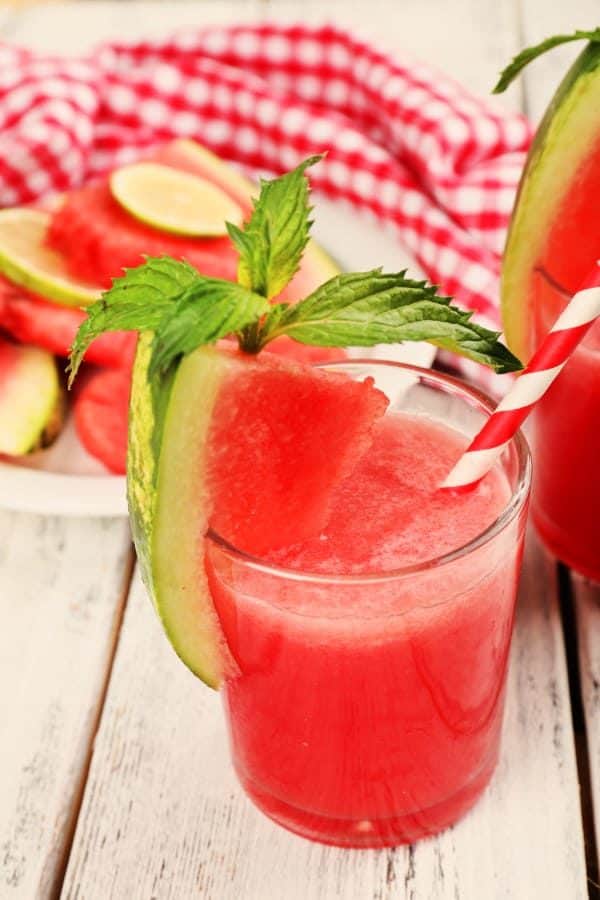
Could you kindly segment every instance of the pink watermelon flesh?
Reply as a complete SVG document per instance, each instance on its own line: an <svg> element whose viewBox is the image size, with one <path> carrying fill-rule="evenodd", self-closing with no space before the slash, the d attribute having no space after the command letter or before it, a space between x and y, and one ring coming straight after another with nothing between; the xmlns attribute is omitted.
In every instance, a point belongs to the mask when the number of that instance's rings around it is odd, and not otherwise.
<svg viewBox="0 0 600 900"><path fill-rule="evenodd" d="M107 178L100 182L69 193L61 207L55 211L48 237L49 244L67 256L72 274L76 277L109 287L113 278L122 274L123 267L134 267L140 264L144 255L169 255L186 260L204 274L234 280L237 274L237 253L228 238L190 238L178 237L144 225L124 211L112 197ZM251 181L244 191L238 177L229 179L220 166L211 166L211 154L192 152L187 141L173 141L156 150L145 158L207 179L220 187L249 215L251 208ZM321 249L310 243L305 252L300 269L280 297L291 302L307 295L323 282L338 273L338 269Z"/></svg>
<svg viewBox="0 0 600 900"><path fill-rule="evenodd" d="M125 474L126 466L128 423L128 410L131 380L130 370L107 370L91 373L76 392L74 404L74 420L78 436L87 451L99 460L112 472L118 474Z"/></svg>
<svg viewBox="0 0 600 900"><path fill-rule="evenodd" d="M321 347L302 344L285 336L276 339L267 345L264 352L271 353L289 359L310 364L340 360L347 358L347 354L345 350L341 348L331 347Z"/></svg>
<svg viewBox="0 0 600 900"><path fill-rule="evenodd" d="M67 357L78 328L87 315L82 310L53 303L33 294L27 292L0 276L0 329L21 343L40 347L60 356ZM88 348L85 358L87 362L109 367L127 367L131 365L136 343L136 335L124 332L113 332L100 336Z"/></svg>
<svg viewBox="0 0 600 900"><path fill-rule="evenodd" d="M69 193L63 205L54 215L48 234L48 243L67 257L70 269L74 277L94 282L109 287L113 277L119 276L124 268L139 266L143 261L144 255L154 256L169 255L177 259L185 259L202 273L235 281L237 269L237 254L228 237L218 238L188 238L175 236L146 226L126 213L112 197L107 179Z"/></svg>
<svg viewBox="0 0 600 900"><path fill-rule="evenodd" d="M0 338L0 393L4 386L14 375L15 370L20 362L22 352L16 344Z"/></svg>
<svg viewBox="0 0 600 900"><path fill-rule="evenodd" d="M375 388L371 379L358 383L343 375L276 358L274 354L265 353L255 359L231 353L234 360L219 389L207 442L208 482L213 512L210 522L212 529L240 550L257 555L317 535L327 520L329 500L336 485L352 472L358 461L369 448L374 424L384 414L388 401L384 394Z"/></svg>
<svg viewBox="0 0 600 900"><path fill-rule="evenodd" d="M592 262L600 253L600 230L596 225L600 200L600 139L598 139L574 179L549 230L547 242L537 265L549 273L556 282L571 293L577 291L584 277L588 274Z"/></svg>

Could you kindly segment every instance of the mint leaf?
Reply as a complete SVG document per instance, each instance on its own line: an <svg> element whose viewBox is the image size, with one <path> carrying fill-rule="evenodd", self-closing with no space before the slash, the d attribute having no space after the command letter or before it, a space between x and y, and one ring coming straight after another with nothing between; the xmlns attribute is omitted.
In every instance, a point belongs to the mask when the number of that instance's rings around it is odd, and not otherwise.
<svg viewBox="0 0 600 900"><path fill-rule="evenodd" d="M266 299L235 283L213 278L197 276L196 281L169 309L157 328L149 370L150 376L161 370L166 370L174 359L181 354L185 355L202 345L213 343L223 337L240 331L258 321L271 307Z"/></svg>
<svg viewBox="0 0 600 900"><path fill-rule="evenodd" d="M129 330L151 333L150 374L165 372L178 357L228 335L236 335L241 349L254 354L279 335L287 335L300 342L320 346L357 346L425 340L488 365L500 373L520 369L520 363L498 340L500 334L472 323L470 313L451 305L450 299L438 295L434 286L407 278L405 271L387 274L377 270L335 276L296 305L270 303L298 269L310 227L309 187L304 171L321 157L311 157L290 173L270 182L264 182L252 216L243 231L232 225L227 227L241 255L239 267L240 284L203 276L187 263L168 258L148 258L143 265L126 271L98 301L88 308L88 317L78 331L71 353L69 384L73 381L89 343L106 331Z"/></svg>
<svg viewBox="0 0 600 900"><path fill-rule="evenodd" d="M502 93L529 63L543 54L557 46L567 43L580 40L587 40L593 42L600 42L600 27L592 31L578 30L570 35L559 35L548 38L536 45L522 50L505 68L501 73L498 81L492 93Z"/></svg>
<svg viewBox="0 0 600 900"><path fill-rule="evenodd" d="M187 263L167 257L147 259L145 263L137 268L126 270L125 275L114 280L111 288L97 301L87 308L87 317L78 330L71 352L69 367L69 387L73 382L88 346L98 336L108 331L131 330L155 330L175 299L197 280L198 272Z"/></svg>
<svg viewBox="0 0 600 900"><path fill-rule="evenodd" d="M286 335L302 343L320 346L370 346L374 344L424 340L490 366L497 372L515 371L522 367L519 361L499 341L499 333L484 328L471 322L471 313L451 305L451 299L437 295L435 286L407 278L405 272L386 274L379 269L366 272L338 275L324 284L304 300L295 305L279 304L272 308L259 333L260 348L278 336Z"/></svg>
<svg viewBox="0 0 600 900"><path fill-rule="evenodd" d="M238 281L244 287L269 299L278 295L289 282L299 268L303 252L308 241L310 228L309 184L305 174L306 169L317 162L322 156L312 156L292 171L271 181L261 181L261 189L251 217L242 229L231 223L226 223L229 235L240 254L238 269Z"/></svg>
<svg viewBox="0 0 600 900"><path fill-rule="evenodd" d="M257 321L270 309L269 301L232 282L203 276L187 263L166 257L148 259L141 266L126 271L101 298L88 308L88 316L78 330L71 352L69 368L69 386L73 382L87 348L94 339L107 331L128 330L154 333L152 356L150 367L152 372L167 368L178 355L187 354L200 345L212 343Z"/></svg>

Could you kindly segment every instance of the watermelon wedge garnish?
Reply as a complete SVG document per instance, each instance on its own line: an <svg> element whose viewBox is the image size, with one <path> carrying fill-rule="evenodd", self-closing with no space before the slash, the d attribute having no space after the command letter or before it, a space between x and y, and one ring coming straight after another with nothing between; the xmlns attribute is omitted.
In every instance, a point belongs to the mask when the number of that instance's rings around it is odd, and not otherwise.
<svg viewBox="0 0 600 900"><path fill-rule="evenodd" d="M503 322L508 343L512 350L525 360L529 358L540 336L535 322L543 329L552 322L553 311L542 309L552 291L543 292L544 281L536 273L540 269L567 292L575 293L593 263L600 255L600 228L597 223L600 204L600 43L593 41L579 56L559 87L536 133L521 181L504 255L502 275L502 304Z"/></svg>
<svg viewBox="0 0 600 900"><path fill-rule="evenodd" d="M186 262L155 257L121 276L89 312L76 337L70 366L72 381L90 343L113 328L128 328L140 334L133 371L130 407L127 464L128 499L135 543L144 579L171 642L185 663L208 684L216 687L234 666L223 640L212 602L204 564L205 539L210 529L238 552L258 557L318 536L327 522L333 491L352 473L371 445L373 432L389 401L372 383L286 359L292 340L302 346L305 357L342 354L344 346L429 339L507 372L520 365L498 340L499 335L479 326L431 285L408 278L405 272L386 273L378 270L334 276L298 302L273 302L298 271L308 241L311 211L306 169L319 160L312 156L291 172L263 185L249 220L241 227L230 226L229 235L240 255L239 283L202 275ZM91 384L83 409L88 437L103 438L91 427L104 402L119 389L99 378ZM124 439L124 414L111 420L119 441Z"/></svg>
<svg viewBox="0 0 600 900"><path fill-rule="evenodd" d="M300 344L287 337L281 337L269 343L265 351L282 357L288 359L309 364L316 364L345 359L347 355L346 351L341 348L335 347L321 347L304 344Z"/></svg>
<svg viewBox="0 0 600 900"><path fill-rule="evenodd" d="M63 395L54 358L47 352L36 348L19 346L0 337L0 453L15 456L26 454L50 444L59 432L62 421Z"/></svg>
<svg viewBox="0 0 600 900"><path fill-rule="evenodd" d="M188 666L209 685L216 687L229 665L206 582L201 540L210 526L226 540L247 553L256 554L316 535L326 519L330 494L368 448L373 425L386 409L387 398L371 384L286 361L268 353L255 358L231 351L202 347L183 359L171 377L157 381L148 377L149 339L141 338L133 375L128 473L128 492L135 540L146 583L173 647Z"/></svg>

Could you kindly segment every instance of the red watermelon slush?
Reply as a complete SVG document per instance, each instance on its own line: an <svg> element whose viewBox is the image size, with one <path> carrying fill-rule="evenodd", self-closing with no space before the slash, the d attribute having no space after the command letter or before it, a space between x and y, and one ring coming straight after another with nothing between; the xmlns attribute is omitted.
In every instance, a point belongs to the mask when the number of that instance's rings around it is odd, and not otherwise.
<svg viewBox="0 0 600 900"><path fill-rule="evenodd" d="M600 323L596 323L545 396L536 407L534 418L535 465L532 511L535 523L545 542L557 557L587 577L600 582L600 529L598 525L598 513L600 509L600 481L595 475L600 457ZM571 291L564 289L541 269L536 275L535 303L536 315L536 337L538 344L570 299Z"/></svg>
<svg viewBox="0 0 600 900"><path fill-rule="evenodd" d="M371 375L392 400L388 413L376 428L372 445L353 472L335 487L326 528L313 538L255 559L238 552L213 535L208 542L207 565L211 589L224 633L239 671L223 689L233 758L242 785L259 808L282 825L306 837L340 846L369 847L406 843L446 828L470 808L489 781L498 758L505 679L522 545L528 486L528 454L520 437L512 444L501 463L471 493L440 492L438 486L490 409L481 398L450 379L394 365L349 366L335 365L357 377Z"/></svg>

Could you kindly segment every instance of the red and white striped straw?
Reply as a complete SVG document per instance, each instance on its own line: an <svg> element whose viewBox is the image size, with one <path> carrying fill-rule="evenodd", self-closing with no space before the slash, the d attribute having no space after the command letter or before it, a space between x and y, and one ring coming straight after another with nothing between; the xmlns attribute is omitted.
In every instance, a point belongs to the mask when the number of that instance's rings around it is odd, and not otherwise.
<svg viewBox="0 0 600 900"><path fill-rule="evenodd" d="M600 260L598 260L579 291L572 298L523 371L441 485L445 488L458 488L476 484L492 467L540 398L544 395L572 354L600 314Z"/></svg>

